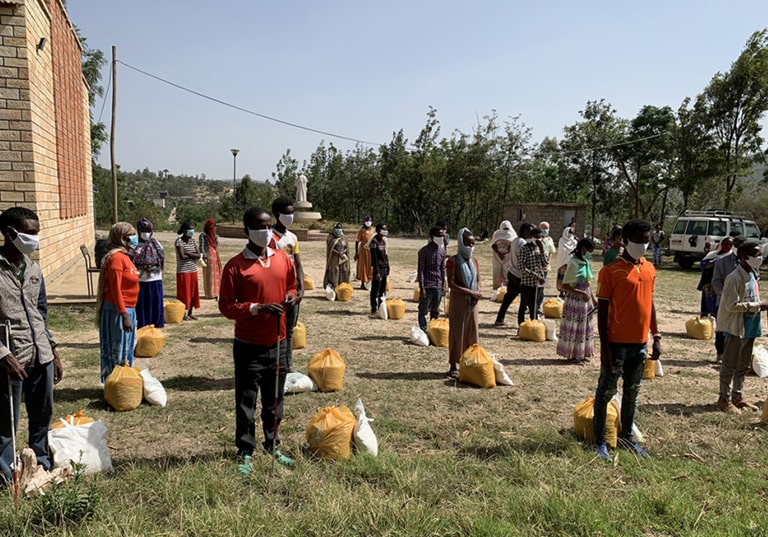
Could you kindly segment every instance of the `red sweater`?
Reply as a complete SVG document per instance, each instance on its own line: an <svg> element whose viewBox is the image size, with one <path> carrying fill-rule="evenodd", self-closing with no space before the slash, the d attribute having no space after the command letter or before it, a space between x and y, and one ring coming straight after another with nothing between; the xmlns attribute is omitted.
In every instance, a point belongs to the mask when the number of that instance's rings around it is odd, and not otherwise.
<svg viewBox="0 0 768 537"><path fill-rule="evenodd" d="M288 292L296 296L296 279L293 265L288 255L279 250L273 250L272 255L268 257L269 267L264 267L258 259L247 258L242 252L228 261L223 270L218 303L219 310L225 317L235 320L235 338L251 344L270 346L277 344L277 329L274 315L265 312L252 316L250 310L250 304L283 303ZM280 321L280 341L286 337L286 318L284 314Z"/></svg>
<svg viewBox="0 0 768 537"><path fill-rule="evenodd" d="M133 308L136 306L139 293L139 277L137 269L126 253L118 252L110 256L105 268L106 284L103 300L107 301L115 305L117 312L121 314L126 312L126 308Z"/></svg>

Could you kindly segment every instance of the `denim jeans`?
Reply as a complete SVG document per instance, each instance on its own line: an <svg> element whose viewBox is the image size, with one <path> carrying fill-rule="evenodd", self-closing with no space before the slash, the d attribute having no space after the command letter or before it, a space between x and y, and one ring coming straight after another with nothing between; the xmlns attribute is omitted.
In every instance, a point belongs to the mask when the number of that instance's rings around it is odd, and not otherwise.
<svg viewBox="0 0 768 537"><path fill-rule="evenodd" d="M53 412L53 378L54 374L52 361L43 365L36 363L27 370L27 378L22 381L11 381L10 385L13 394L14 430L18 433L22 394L24 398L28 417L28 445L35 453L38 464L48 471L51 467L51 461L49 457L47 435ZM10 423L9 378L4 367L0 367L0 447L0 486L12 482L12 472L10 467L14 458Z"/></svg>
<svg viewBox="0 0 768 537"><path fill-rule="evenodd" d="M632 439L632 428L636 410L637 398L641 383L647 351L647 343L637 344L631 344L609 343L612 356L612 365L610 370L601 367L595 398L594 407L593 432L595 444L605 443L605 435L607 408L608 403L617 392L618 378L623 378L621 413L621 438Z"/></svg>
<svg viewBox="0 0 768 537"><path fill-rule="evenodd" d="M418 323L421 330L426 332L427 324L426 315L428 310L430 313L430 319L437 319L439 316L439 309L442 298L443 290L435 288L424 288L424 298L420 297L418 305Z"/></svg>
<svg viewBox="0 0 768 537"><path fill-rule="evenodd" d="M254 417L259 389L261 392L261 420L264 437L263 448L269 452L280 442L278 432L275 428L275 423L279 427L283 413L283 395L287 371L286 356L287 346L284 340L280 342L280 365L277 395L277 404L275 409L275 389L277 354L277 346L264 346L251 344L234 339L233 349L235 384L235 443L239 454L251 454L255 447L255 424ZM275 422L275 412L278 420Z"/></svg>

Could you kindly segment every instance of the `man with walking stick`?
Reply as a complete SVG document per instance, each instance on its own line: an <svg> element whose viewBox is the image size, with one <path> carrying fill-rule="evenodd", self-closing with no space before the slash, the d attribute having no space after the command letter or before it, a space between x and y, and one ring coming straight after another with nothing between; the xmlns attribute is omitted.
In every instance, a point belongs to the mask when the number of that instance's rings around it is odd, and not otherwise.
<svg viewBox="0 0 768 537"><path fill-rule="evenodd" d="M255 449L255 409L259 390L261 390L261 419L264 438L262 446L281 465L291 467L295 462L279 450L278 428L283 414L283 391L287 370L286 326L285 309L295 303L297 295L295 273L290 258L283 252L268 246L272 238L272 218L265 209L254 207L245 212L243 219L244 230L250 240L242 252L231 259L223 270L218 306L224 316L235 321L235 333L233 347L235 386L235 442L241 462L237 470L248 475L253 469L251 458Z"/></svg>
<svg viewBox="0 0 768 537"><path fill-rule="evenodd" d="M29 257L38 248L39 218L32 210L21 207L12 207L0 213L0 231L5 239L0 251L0 322L4 333L0 341L0 442L0 487L10 485L19 469L15 463L15 433L18 425L21 399L24 394L28 419L28 445L35 453L38 464L48 471L52 465L48 453L47 433L49 429L53 412L53 385L61 380L63 372L55 341L46 326L47 302L44 280L40 266Z"/></svg>

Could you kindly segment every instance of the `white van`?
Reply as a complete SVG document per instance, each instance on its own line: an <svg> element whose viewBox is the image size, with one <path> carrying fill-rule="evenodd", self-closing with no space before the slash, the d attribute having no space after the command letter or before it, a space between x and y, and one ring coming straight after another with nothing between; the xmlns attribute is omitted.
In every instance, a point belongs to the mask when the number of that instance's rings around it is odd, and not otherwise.
<svg viewBox="0 0 768 537"><path fill-rule="evenodd" d="M669 252L674 256L674 260L683 268L691 268L695 262L700 260L710 251L716 248L724 237L735 233L749 240L760 241L760 230L755 222L744 217L735 215L731 211L723 210L711 210L707 211L686 211L684 215L678 218L669 239Z"/></svg>

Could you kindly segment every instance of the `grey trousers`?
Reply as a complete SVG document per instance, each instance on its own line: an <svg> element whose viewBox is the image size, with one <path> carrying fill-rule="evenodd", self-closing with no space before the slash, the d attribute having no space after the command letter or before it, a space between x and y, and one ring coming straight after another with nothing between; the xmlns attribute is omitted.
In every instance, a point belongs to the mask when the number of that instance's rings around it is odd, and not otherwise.
<svg viewBox="0 0 768 537"><path fill-rule="evenodd" d="M742 399L744 381L750 367L754 342L754 338L742 338L726 334L719 376L719 394L720 400L727 401L731 400L738 401Z"/></svg>

